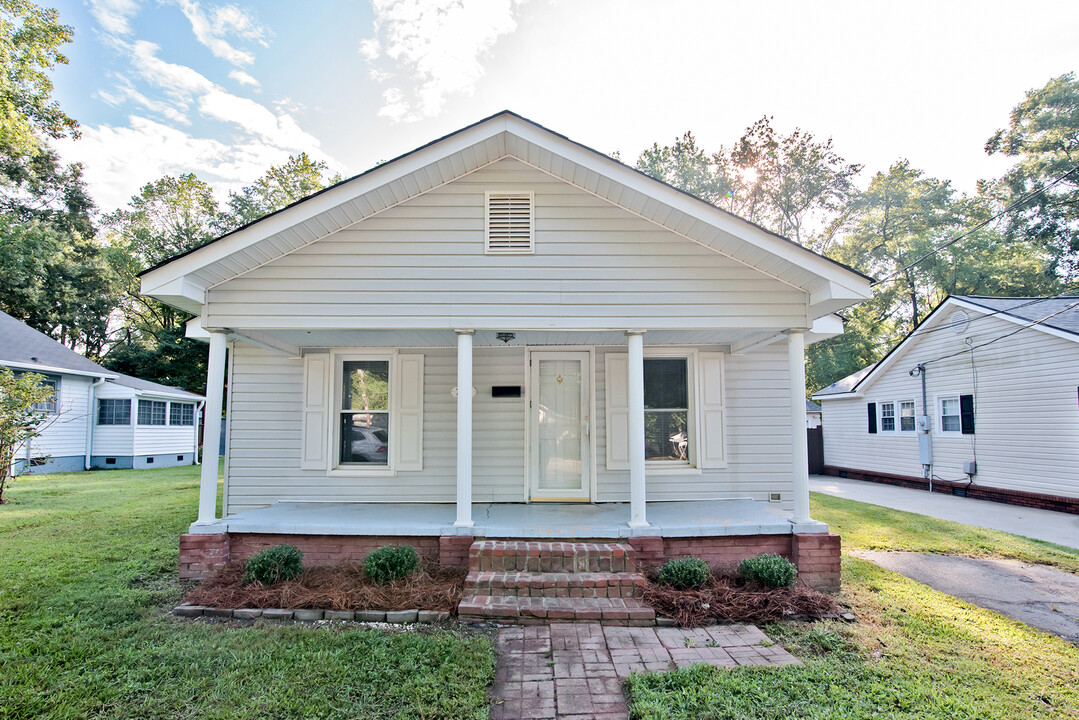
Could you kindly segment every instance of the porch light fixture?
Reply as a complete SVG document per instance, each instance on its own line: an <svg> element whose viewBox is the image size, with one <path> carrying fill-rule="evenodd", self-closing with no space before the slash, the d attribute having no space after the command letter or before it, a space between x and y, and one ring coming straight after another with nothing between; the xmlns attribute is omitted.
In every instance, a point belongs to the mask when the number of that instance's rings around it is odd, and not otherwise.
<svg viewBox="0 0 1079 720"><path fill-rule="evenodd" d="M509 332L496 332L496 338L504 343L508 343L516 337L515 333Z"/></svg>

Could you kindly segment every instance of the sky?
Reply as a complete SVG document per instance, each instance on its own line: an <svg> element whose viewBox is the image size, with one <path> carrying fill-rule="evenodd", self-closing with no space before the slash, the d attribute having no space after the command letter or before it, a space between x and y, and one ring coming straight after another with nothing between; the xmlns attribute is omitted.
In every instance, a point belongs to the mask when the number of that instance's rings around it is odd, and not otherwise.
<svg viewBox="0 0 1079 720"><path fill-rule="evenodd" d="M946 0L894 2L790 2L706 0L425 0L212 2L208 0L65 0L55 5L76 38L65 50L70 62L54 71L55 94L63 109L81 124L81 138L56 145L66 161L81 162L93 197L105 213L126 204L142 185L165 175L193 172L225 197L296 153L305 152L347 177L506 108L569 137L632 164L643 149L692 131L707 151L736 142L747 126L766 114L784 134L798 127L833 142L846 160L864 164L860 184L901 158L966 192L974 192L978 179L1000 176L1010 161L985 155L983 146L1028 91L1063 73L1079 71L1079 4L1072 0L1015 2Z"/></svg>

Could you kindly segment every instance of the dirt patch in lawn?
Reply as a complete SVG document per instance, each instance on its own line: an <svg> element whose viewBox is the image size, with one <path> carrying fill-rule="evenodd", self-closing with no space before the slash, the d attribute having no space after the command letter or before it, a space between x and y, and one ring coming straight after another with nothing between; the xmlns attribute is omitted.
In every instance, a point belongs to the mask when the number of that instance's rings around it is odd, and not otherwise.
<svg viewBox="0 0 1079 720"><path fill-rule="evenodd" d="M266 585L255 582L242 585L243 564L229 564L186 594L184 601L209 607L238 608L308 608L334 610L398 610L417 609L455 612L463 594L464 582L467 571L461 568L450 568L432 563L423 563L417 572L407 577L385 584L374 583L363 574L362 564L343 563L335 566L308 568L297 580Z"/></svg>
<svg viewBox="0 0 1079 720"><path fill-rule="evenodd" d="M712 575L699 590L679 590L657 583L653 577L644 589L642 599L659 613L669 616L681 627L698 627L717 622L771 622L798 616L816 618L839 613L841 609L833 598L801 585L790 588L771 588L745 584L740 581L720 575Z"/></svg>

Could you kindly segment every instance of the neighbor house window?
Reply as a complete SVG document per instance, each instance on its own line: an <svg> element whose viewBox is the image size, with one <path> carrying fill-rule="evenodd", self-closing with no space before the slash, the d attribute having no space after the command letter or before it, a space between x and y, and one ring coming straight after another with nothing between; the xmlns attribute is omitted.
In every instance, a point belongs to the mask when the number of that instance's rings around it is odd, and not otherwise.
<svg viewBox="0 0 1079 720"><path fill-rule="evenodd" d="M902 401L900 404L900 430L904 432L912 432L916 430L915 411L915 401Z"/></svg>
<svg viewBox="0 0 1079 720"><path fill-rule="evenodd" d="M98 425L129 425L131 418L131 401L128 399L98 399L98 415L97 419Z"/></svg>
<svg viewBox="0 0 1079 720"><path fill-rule="evenodd" d="M34 409L40 411L54 414L58 412L60 387L61 382L59 376L45 376L41 382L41 386L49 388L53 391L52 397L48 400L34 405Z"/></svg>
<svg viewBox="0 0 1079 720"><path fill-rule="evenodd" d="M644 358L645 448L647 461L671 461L688 463L690 442L689 410L688 360L684 358L657 358Z"/></svg>
<svg viewBox="0 0 1079 720"><path fill-rule="evenodd" d="M388 464L390 416L389 410L390 370L390 360L347 360L342 363L341 389L339 463L343 465L367 464L384 466Z"/></svg>
<svg viewBox="0 0 1079 720"><path fill-rule="evenodd" d="M940 427L943 432L961 432L962 425L961 420L960 401L958 396L954 396L940 399Z"/></svg>
<svg viewBox="0 0 1079 720"><path fill-rule="evenodd" d="M194 426L194 405L191 403L178 403L174 402L170 404L169 417L169 424L181 426Z"/></svg>
<svg viewBox="0 0 1079 720"><path fill-rule="evenodd" d="M166 411L167 403L163 401L140 400L138 402L138 417L137 421L139 425L147 425L162 426L166 425Z"/></svg>
<svg viewBox="0 0 1079 720"><path fill-rule="evenodd" d="M880 404L880 428L881 432L894 432L896 429L895 402L885 402Z"/></svg>

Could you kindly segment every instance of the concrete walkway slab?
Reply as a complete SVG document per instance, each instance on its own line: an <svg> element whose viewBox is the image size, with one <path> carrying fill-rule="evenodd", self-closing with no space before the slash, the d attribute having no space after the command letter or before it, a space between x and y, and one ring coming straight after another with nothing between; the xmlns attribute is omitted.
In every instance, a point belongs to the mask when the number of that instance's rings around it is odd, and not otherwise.
<svg viewBox="0 0 1079 720"><path fill-rule="evenodd" d="M549 625L506 628L499 631L497 642L498 657L490 718L494 720L516 720L523 718L578 720L626 720L629 709L620 684L633 672L663 671L703 663L721 667L801 664L798 660L752 625L725 625L693 630L669 628L606 626L595 623L554 623Z"/></svg>
<svg viewBox="0 0 1079 720"><path fill-rule="evenodd" d="M990 609L1079 645L1079 576L1038 565L1031 565L1011 560L985 559L913 553L874 551L852 551L851 555L871 561L882 567L984 608Z"/></svg>
<svg viewBox="0 0 1079 720"><path fill-rule="evenodd" d="M997 530L1079 549L1079 515L1022 507L988 501L953 496L859 480L817 475L810 477L810 491L925 515L941 519Z"/></svg>

